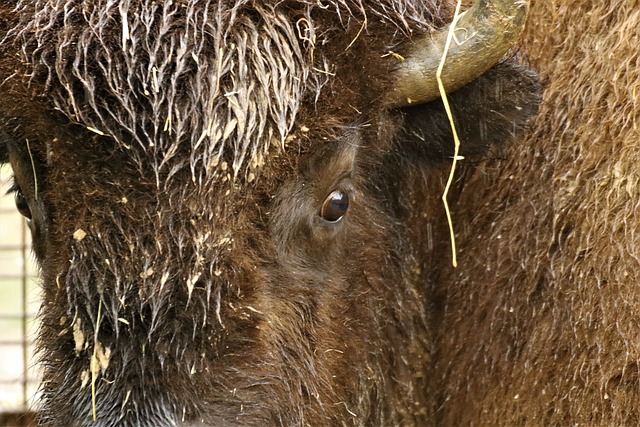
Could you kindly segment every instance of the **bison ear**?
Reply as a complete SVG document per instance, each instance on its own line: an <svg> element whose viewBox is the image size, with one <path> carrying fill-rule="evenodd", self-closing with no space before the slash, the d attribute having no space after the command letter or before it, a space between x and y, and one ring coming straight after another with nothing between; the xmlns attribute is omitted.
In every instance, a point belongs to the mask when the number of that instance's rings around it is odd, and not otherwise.
<svg viewBox="0 0 640 427"><path fill-rule="evenodd" d="M481 155L487 152L491 147L509 140L520 132L530 117L536 114L541 94L541 85L537 76L533 71L515 62L501 62L480 77L448 96L460 142L460 155L465 156ZM403 108L404 125L398 141L402 151L407 150L407 155L437 160L451 157L453 153L453 139L450 125L442 101L438 99L425 104Z"/></svg>

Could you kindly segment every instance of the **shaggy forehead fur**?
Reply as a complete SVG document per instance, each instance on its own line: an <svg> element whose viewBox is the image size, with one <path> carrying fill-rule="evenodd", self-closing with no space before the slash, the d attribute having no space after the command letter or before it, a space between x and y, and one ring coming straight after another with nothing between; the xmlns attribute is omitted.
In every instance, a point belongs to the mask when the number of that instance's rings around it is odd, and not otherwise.
<svg viewBox="0 0 640 427"><path fill-rule="evenodd" d="M221 167L241 176L262 164L270 146L286 146L302 102L314 103L319 100L323 87L335 73L339 57L357 51L354 63L387 62L378 69L391 66L391 59L381 60L381 55L415 31L425 31L440 25L448 10L447 6L426 2L420 5L407 1L236 1L128 1L31 0L19 2L18 12L23 19L8 38L22 47L25 62L33 69L35 80L46 81L44 89L54 105L72 120L101 135L107 135L125 147L146 153L154 160L157 175L171 175L179 168L189 165L194 180L210 176ZM387 27L387 40L372 52L363 51L357 39L368 41L369 28ZM369 92L359 101L344 94L357 110L380 93L380 88L370 87ZM340 75L343 86L353 76ZM334 33L335 25L343 27Z"/></svg>

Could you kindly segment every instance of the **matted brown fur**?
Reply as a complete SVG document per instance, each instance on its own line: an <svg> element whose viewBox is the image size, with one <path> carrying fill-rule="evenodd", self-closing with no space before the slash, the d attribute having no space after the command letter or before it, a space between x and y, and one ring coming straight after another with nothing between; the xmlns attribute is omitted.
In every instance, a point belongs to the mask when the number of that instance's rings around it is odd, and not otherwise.
<svg viewBox="0 0 640 427"><path fill-rule="evenodd" d="M459 237L460 269L446 269L439 286L443 303L437 342L436 368L440 398L439 423L443 425L631 426L640 424L640 221L638 216L640 196L640 103L640 3L636 1L534 1L524 47L546 84L541 110L525 147L511 147L508 161L487 167L486 174L477 174L460 201L456 223L470 223Z"/></svg>

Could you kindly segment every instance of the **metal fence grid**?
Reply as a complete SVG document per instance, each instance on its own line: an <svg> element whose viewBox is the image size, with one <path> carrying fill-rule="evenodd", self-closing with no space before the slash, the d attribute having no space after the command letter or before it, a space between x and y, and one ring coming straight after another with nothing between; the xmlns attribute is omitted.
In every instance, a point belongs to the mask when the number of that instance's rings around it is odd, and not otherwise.
<svg viewBox="0 0 640 427"><path fill-rule="evenodd" d="M5 195L10 186L11 170L7 165L0 168L0 421L7 414L23 413L36 407L39 376L35 364L33 340L37 325L34 319L39 305L39 289L35 279L36 273L35 261L30 249L30 235L26 223L16 210L13 197Z"/></svg>

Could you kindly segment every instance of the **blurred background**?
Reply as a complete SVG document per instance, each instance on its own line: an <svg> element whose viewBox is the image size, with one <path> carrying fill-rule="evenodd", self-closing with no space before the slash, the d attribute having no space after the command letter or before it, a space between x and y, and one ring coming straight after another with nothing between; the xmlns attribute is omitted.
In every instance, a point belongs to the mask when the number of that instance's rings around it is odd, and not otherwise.
<svg viewBox="0 0 640 427"><path fill-rule="evenodd" d="M25 220L16 210L13 195L6 194L10 187L12 173L9 166L1 166L0 171L0 427L30 425L31 420L21 418L21 414L37 409L38 372L35 362L33 341L37 330L35 318L39 305L39 288L37 280L37 267L30 249L31 236Z"/></svg>

